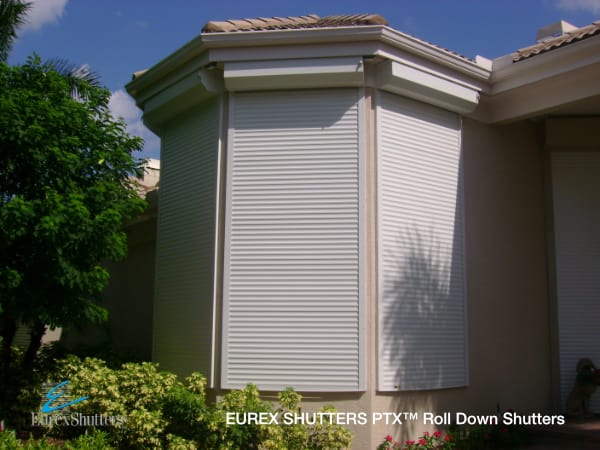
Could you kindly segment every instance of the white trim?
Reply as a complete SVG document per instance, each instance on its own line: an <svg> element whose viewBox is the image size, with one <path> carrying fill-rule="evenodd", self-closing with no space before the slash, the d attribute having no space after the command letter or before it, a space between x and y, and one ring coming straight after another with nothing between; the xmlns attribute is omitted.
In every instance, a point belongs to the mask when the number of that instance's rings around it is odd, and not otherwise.
<svg viewBox="0 0 600 450"><path fill-rule="evenodd" d="M459 186L461 186L460 195L462 199L461 217L462 223L462 251L464 268L463 273L464 311L464 330L465 360L465 386L470 386L470 362L469 317L469 301L468 280L467 253L468 241L466 211L466 195L464 169L464 164L465 160L463 144L463 135L464 131L463 122L463 116L458 116L460 131L458 136L460 152L459 171Z"/></svg>
<svg viewBox="0 0 600 450"><path fill-rule="evenodd" d="M383 351L383 344L382 333L383 329L382 322L382 315L380 305L384 290L383 263L382 240L381 238L382 234L381 206L382 202L382 181L379 175L382 162L381 152L379 146L381 139L381 126L379 126L381 113L381 91L375 90L374 94L375 122L376 126L375 133L375 142L374 146L376 153L375 163L376 177L376 231L377 235L376 239L377 263L377 297L375 303L376 307L377 329L376 337L377 361L376 373L377 371L377 385L376 389L379 391L384 384L384 374L382 369Z"/></svg>
<svg viewBox="0 0 600 450"><path fill-rule="evenodd" d="M217 166L215 206L215 222L214 245L213 284L212 332L211 355L211 361L209 385L211 389L215 387L216 379L217 331L218 327L217 322L218 293L219 257L219 249L221 245L221 222L220 218L222 203L221 183L222 175L223 137L224 127L227 122L224 118L224 96L221 96L219 103L219 115L217 159Z"/></svg>
<svg viewBox="0 0 600 450"><path fill-rule="evenodd" d="M363 87L358 90L358 165L358 193L359 199L358 203L359 207L358 242L358 258L359 272L358 276L359 288L359 303L358 307L359 319L359 381L358 379L359 390L365 391L367 386L366 380L367 368L367 346L366 342L367 336L366 277L366 264L367 248L366 244L367 240L366 228L366 196L367 192L366 185L367 176L366 171L366 157L367 143L366 144L367 129L365 91Z"/></svg>

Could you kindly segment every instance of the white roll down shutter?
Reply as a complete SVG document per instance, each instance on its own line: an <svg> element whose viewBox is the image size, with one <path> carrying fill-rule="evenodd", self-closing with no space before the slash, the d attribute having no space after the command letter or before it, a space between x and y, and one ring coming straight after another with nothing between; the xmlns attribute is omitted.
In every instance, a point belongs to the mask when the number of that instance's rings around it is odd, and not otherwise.
<svg viewBox="0 0 600 450"><path fill-rule="evenodd" d="M460 119L457 114L401 97L381 93L378 102L377 120L378 128L378 158L379 286L379 350L378 389L386 391L432 389L464 386L467 382L466 316L462 180L460 132Z"/></svg>
<svg viewBox="0 0 600 450"><path fill-rule="evenodd" d="M600 367L600 264L600 153L590 152L553 152L552 157L552 171L557 288L560 359L560 376L561 408L565 408L567 397L575 382L577 361L583 357L591 358L596 365ZM600 413L600 396L596 393L592 398L590 408L592 412Z"/></svg>
<svg viewBox="0 0 600 450"><path fill-rule="evenodd" d="M352 391L362 388L360 315L359 192L359 98L357 89L340 90L248 93L231 94L224 285L223 388L240 388L252 381L261 389L278 390L290 386L298 390L319 391Z"/></svg>

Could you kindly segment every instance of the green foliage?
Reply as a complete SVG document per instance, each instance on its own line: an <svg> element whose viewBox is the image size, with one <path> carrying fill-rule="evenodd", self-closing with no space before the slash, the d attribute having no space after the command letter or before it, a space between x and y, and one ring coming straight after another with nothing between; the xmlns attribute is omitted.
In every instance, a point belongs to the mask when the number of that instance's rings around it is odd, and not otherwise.
<svg viewBox="0 0 600 450"><path fill-rule="evenodd" d="M20 443L15 434L14 430L6 430L1 432L0 433L0 448L8 450L16 450L20 448Z"/></svg>
<svg viewBox="0 0 600 450"><path fill-rule="evenodd" d="M139 163L131 154L142 148L142 141L127 134L125 121L112 118L108 107L110 92L66 69L64 74L57 71L53 64L43 64L38 57L32 57L23 65L11 67L0 61L0 336L2 340L0 359L0 381L4 387L0 392L0 417L13 417L12 410L23 387L21 381L32 382L34 360L46 327L80 326L87 322L99 323L107 319L107 311L99 305L100 296L108 281L109 274L102 263L125 258L127 247L123 222L144 210L145 202L137 194L129 177L139 170ZM12 352L12 341L18 325L30 329L30 343L18 367Z"/></svg>
<svg viewBox="0 0 600 450"><path fill-rule="evenodd" d="M118 369L110 369L104 361L94 358L81 359L71 356L58 362L58 368L53 377L53 382L69 380L71 398L89 396L87 400L70 406L70 413L122 418L114 421L113 425L100 428L107 434L100 436L92 433L86 437L82 436L68 445L88 439L92 441L121 448L220 449L241 449L254 448L266 450L340 449L351 447L352 434L342 426L326 421L314 425L281 423L269 425L247 424L227 424L227 413L277 413L279 417L287 412L299 413L301 409L301 396L290 388L279 394L279 409L274 409L272 403L262 399L256 386L250 384L246 388L230 391L215 403L209 404L206 399L206 378L195 372L183 382L179 381L174 374L159 371L155 363L125 363ZM85 431L85 427L71 427L67 430L60 427L50 430L51 434L68 437L74 428L81 432ZM328 406L318 411L325 412L335 412L334 407Z"/></svg>
<svg viewBox="0 0 600 450"><path fill-rule="evenodd" d="M78 98L71 97L72 84L49 64L42 64L38 58L30 58L25 65L12 67L0 63L0 235L0 302L4 316L28 325L41 322L51 326L60 326L85 320L99 322L105 319L106 312L96 303L108 280L108 274L101 261L122 259L126 253L126 237L122 229L123 220L143 211L144 204L129 181L129 176L137 170L138 165L131 152L142 149L141 139L128 136L124 121L113 119L108 109L110 92L81 81Z"/></svg>
<svg viewBox="0 0 600 450"><path fill-rule="evenodd" d="M30 437L27 441L23 442L17 438L14 431L10 430L0 432L0 448L4 450L55 450L59 448L44 438L37 440Z"/></svg>
<svg viewBox="0 0 600 450"><path fill-rule="evenodd" d="M100 430L93 430L92 432L81 435L65 444L63 448L67 450L103 450L112 449L108 433Z"/></svg>

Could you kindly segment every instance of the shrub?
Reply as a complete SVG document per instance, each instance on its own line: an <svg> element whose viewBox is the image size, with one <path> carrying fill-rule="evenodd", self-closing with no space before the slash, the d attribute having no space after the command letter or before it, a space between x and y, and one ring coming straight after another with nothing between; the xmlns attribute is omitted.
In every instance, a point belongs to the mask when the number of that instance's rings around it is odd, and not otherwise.
<svg viewBox="0 0 600 450"><path fill-rule="evenodd" d="M69 442L65 443L64 449L69 450L105 450L113 448L110 444L110 438L107 432L99 430L93 430L92 432L81 435Z"/></svg>
<svg viewBox="0 0 600 450"><path fill-rule="evenodd" d="M310 426L303 423L262 425L254 424L227 424L227 413L277 413L278 417L287 412L301 412L301 395L289 388L279 394L280 407L276 411L271 403L262 399L256 386L250 384L243 389L230 391L213 405L206 402L206 378L196 372L181 383L173 373L159 371L156 363L124 363L117 369L110 369L103 360L70 356L58 362L54 377L55 382L69 381L71 398L88 397L88 399L70 406L68 413L116 418L112 425L96 429L92 427L56 427L50 430L55 435L73 437L73 432L86 433L71 440L66 448L72 449L81 448L165 448L181 450L194 449L236 449L259 448L265 450L341 449L351 446L352 434L343 427L327 420ZM331 405L318 410L322 412L336 412Z"/></svg>

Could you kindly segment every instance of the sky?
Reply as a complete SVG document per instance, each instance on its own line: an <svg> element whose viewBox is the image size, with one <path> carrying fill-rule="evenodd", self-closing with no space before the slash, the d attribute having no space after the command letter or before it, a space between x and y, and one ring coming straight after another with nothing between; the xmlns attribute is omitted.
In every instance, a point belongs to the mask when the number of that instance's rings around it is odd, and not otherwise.
<svg viewBox="0 0 600 450"><path fill-rule="evenodd" d="M87 64L101 76L103 82L112 92L110 106L113 114L125 118L130 133L145 138L145 148L140 157L159 158L160 140L144 127L140 111L124 89L133 72L151 67L195 37L207 21L246 18L316 14L320 16L340 14L376 13L386 17L391 27L471 58L479 55L492 59L535 43L536 30L561 19L577 26L584 26L600 19L600 0L168 0L30 0L32 4L27 23L19 31L19 36L9 59L9 64L20 64L35 52L44 59L63 58L75 64Z"/></svg>

